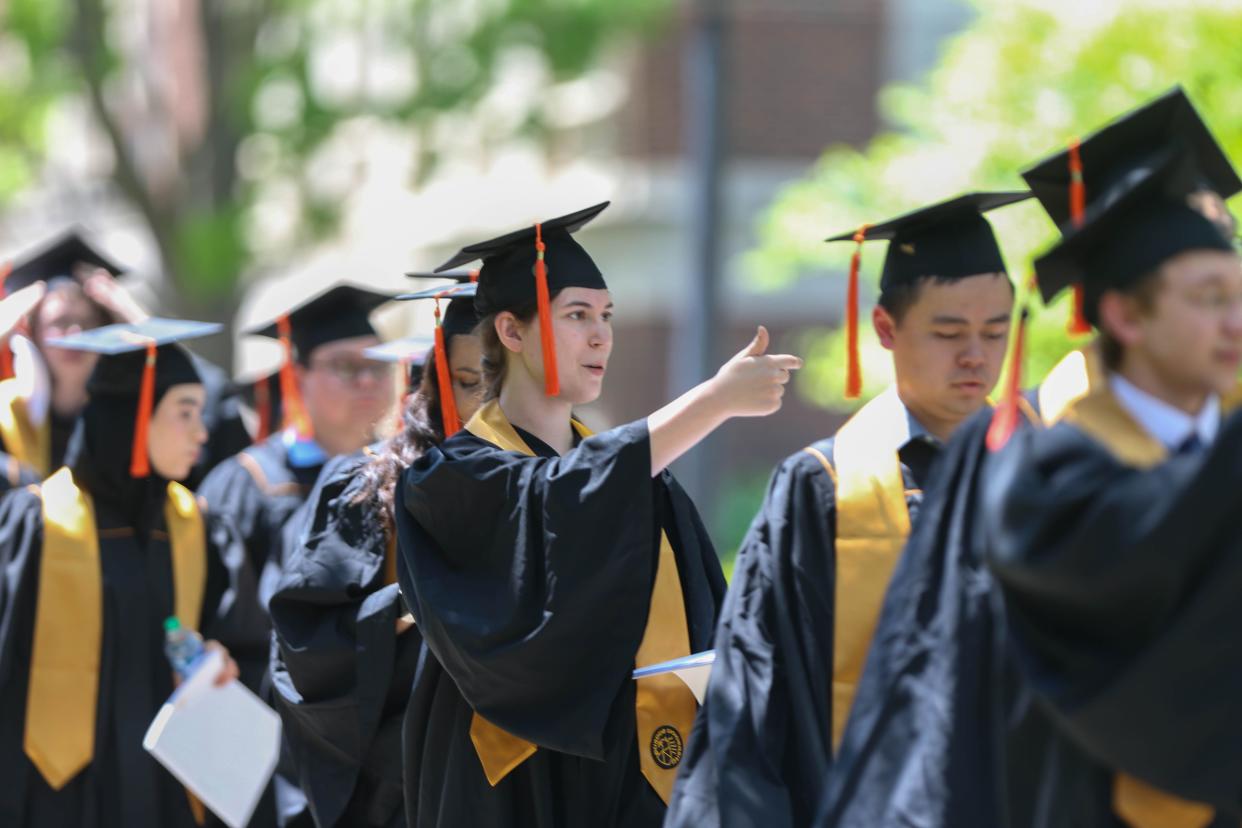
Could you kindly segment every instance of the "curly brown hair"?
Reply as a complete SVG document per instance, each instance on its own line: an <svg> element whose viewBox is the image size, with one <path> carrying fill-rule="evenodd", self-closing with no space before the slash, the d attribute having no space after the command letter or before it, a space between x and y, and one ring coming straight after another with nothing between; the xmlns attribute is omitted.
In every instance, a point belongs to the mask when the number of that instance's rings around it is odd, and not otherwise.
<svg viewBox="0 0 1242 828"><path fill-rule="evenodd" d="M417 390L408 397L402 413L403 429L386 442L382 450L375 454L359 471L361 485L351 504L356 505L367 504L374 518L382 520L390 535L395 524L395 494L400 474L428 449L444 441L444 426L440 403L436 356L433 350L428 358Z"/></svg>

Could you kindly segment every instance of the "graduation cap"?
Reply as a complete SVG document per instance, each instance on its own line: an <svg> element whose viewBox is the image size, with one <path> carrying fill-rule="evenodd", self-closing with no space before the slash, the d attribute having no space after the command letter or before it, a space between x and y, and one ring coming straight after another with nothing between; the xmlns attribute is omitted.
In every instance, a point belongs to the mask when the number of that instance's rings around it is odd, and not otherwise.
<svg viewBox="0 0 1242 828"><path fill-rule="evenodd" d="M33 249L22 254L13 261L3 282L5 295L40 281L49 281L57 277L76 278L76 270L82 265L103 269L114 277L124 274L124 269L102 254L85 239L84 231L75 226Z"/></svg>
<svg viewBox="0 0 1242 828"><path fill-rule="evenodd" d="M607 289L602 273L586 251L572 236L609 206L609 201L528 227L490 240L466 246L437 269L437 274L482 259L474 307L481 316L535 304L539 317L545 376L545 394L552 397L560 393L550 307L552 295L567 287Z"/></svg>
<svg viewBox="0 0 1242 828"><path fill-rule="evenodd" d="M284 410L285 428L293 426L299 439L308 440L313 437L310 421L299 393L293 371L294 359L307 360L314 349L330 342L362 336L378 336L369 319L370 312L393 298L391 294L343 283L339 283L304 301L277 317L273 322L245 331L246 334L279 339L285 352L280 372L280 391Z"/></svg>
<svg viewBox="0 0 1242 828"><path fill-rule="evenodd" d="M436 287L395 297L403 301L433 300L436 325L433 343L440 401L445 437L450 437L460 429L461 424L452 390L451 374L447 353L447 340L454 335L467 335L473 333L478 321L475 309L476 298L479 284L471 280L453 285ZM440 302L445 299L450 299L447 309L442 316Z"/></svg>
<svg viewBox="0 0 1242 828"><path fill-rule="evenodd" d="M1124 191L1144 175L1160 168L1170 156L1187 155L1193 162L1196 189L1210 189L1226 199L1242 189L1242 180L1180 85L1157 98L1116 119L1080 142L1075 138L1067 146L1021 173L1058 228L1082 223L1088 203L1101 203ZM1083 311L1083 293L1076 290L1074 315L1070 327L1073 334L1091 331Z"/></svg>
<svg viewBox="0 0 1242 828"><path fill-rule="evenodd" d="M214 323L158 318L152 318L140 323L114 324L48 340L48 344L56 347L91 352L101 355L87 383L87 391L92 396L137 397L134 438L131 453L130 475L135 478L147 477L150 472L147 445L148 430L156 398L174 385L203 382L189 353L179 342L219 333L224 326Z"/></svg>
<svg viewBox="0 0 1242 828"><path fill-rule="evenodd" d="M1066 287L1081 286L1085 297L1084 311L1087 321L1098 323L1098 300L1105 291L1128 288L1165 261L1185 251L1202 249L1232 252L1234 247L1217 225L1194 206L1191 195L1201 187L1195 157L1184 155L1168 159L1161 167L1144 173L1136 182L1109 202L1089 209L1081 226L1067 231L1060 242L1037 259L1035 265L1043 298L1048 301Z"/></svg>
<svg viewBox="0 0 1242 828"><path fill-rule="evenodd" d="M990 225L982 213L1031 198L1030 191L1002 191L998 192L972 192L910 212L879 224L862 226L856 230L831 237L828 242L853 241L856 246L851 260L846 310L848 362L847 367L846 398L859 397L862 383L858 338L859 314L859 272L863 241L888 240L889 244L881 275L880 286L882 292L904 284L913 284L924 278L953 280L981 274L1007 272L1004 260Z"/></svg>

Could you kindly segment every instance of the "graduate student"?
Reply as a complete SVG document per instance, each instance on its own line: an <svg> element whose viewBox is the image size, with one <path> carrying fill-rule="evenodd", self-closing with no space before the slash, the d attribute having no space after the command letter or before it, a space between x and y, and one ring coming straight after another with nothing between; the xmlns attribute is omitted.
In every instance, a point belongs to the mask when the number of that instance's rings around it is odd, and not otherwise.
<svg viewBox="0 0 1242 828"><path fill-rule="evenodd" d="M279 380L283 427L261 443L248 447L220 465L203 481L198 491L214 511L229 517L243 535L253 569L259 573L264 604L277 583L282 559L282 534L285 522L306 499L328 458L358 451L375 440L376 429L391 410L394 400L391 365L365 358L362 351L381 342L368 317L372 311L390 299L391 295L340 283L292 308L272 323L247 333L281 340L287 349ZM266 667L268 654L265 646L253 663L261 673ZM243 660L243 671L252 666Z"/></svg>
<svg viewBox="0 0 1242 828"><path fill-rule="evenodd" d="M1099 808L1134 826L1166 824L1171 811L1200 825L1236 824L1242 811L1242 797L1233 781L1242 766L1236 710L1228 699L1242 689L1242 646L1221 631L1237 601L1216 591L1237 576L1235 546L1237 455L1242 419L1221 416L1234 405L1242 356L1242 261L1216 222L1204 216L1191 196L1198 184L1196 165L1176 159L1109 204L1035 263L1045 297L1073 284L1083 285L1087 319L1099 329L1105 373L1046 431L1022 433L997 455L983 499L990 527L989 560L1003 595L1009 641L1024 678L1062 731L1094 759Z"/></svg>
<svg viewBox="0 0 1242 828"><path fill-rule="evenodd" d="M407 822L413 826L648 826L661 824L697 707L689 689L672 675L634 682L631 671L708 647L724 585L718 560L692 503L667 472L667 465L732 416L763 416L777 410L796 357L766 355L766 330L712 378L648 417L595 436L572 416L573 406L593 401L601 391L612 347L612 301L600 269L573 234L606 208L606 203L464 248L444 269L482 259L477 297L487 400L461 431L421 457L403 474L397 512L401 588L433 657L420 662L406 720L405 762Z"/></svg>
<svg viewBox="0 0 1242 828"><path fill-rule="evenodd" d="M270 606L275 639L271 672L298 783L307 796L316 826L405 826L401 727L419 658L427 658L418 629L405 616L396 581L396 538L394 519L398 476L412 461L460 427L478 408L482 380L473 299L475 284L433 288L420 296L447 303L436 346L416 392L407 400L401 432L378 446L330 461L309 499L289 522L289 557ZM423 352L402 361L422 362Z"/></svg>
<svg viewBox="0 0 1242 828"><path fill-rule="evenodd" d="M253 585L239 540L228 524L203 510L190 491L177 482L188 475L207 436L202 420L205 392L193 362L178 342L201 332L202 324L153 319L142 325L109 326L57 341L58 347L88 349L100 355L87 383L89 398L75 428L66 464L37 487L14 491L0 505L0 560L6 575L0 586L0 751L5 783L0 788L0 824L46 828L92 825L194 826L204 817L176 780L141 748L144 733L173 688L173 671L163 652L165 618L175 615L184 626L226 641L232 625L225 613L245 603ZM231 659L222 682L238 676Z"/></svg>
<svg viewBox="0 0 1242 828"><path fill-rule="evenodd" d="M1067 231L1081 225L1087 206L1102 208L1138 178L1153 171L1174 155L1187 157L1195 168L1189 196L1197 209L1216 224L1227 238L1236 235L1237 224L1224 201L1242 189L1242 181L1189 97L1180 87L1176 87L1110 122L1082 140L1047 156L1021 173L1056 226ZM1054 422L1071 401L1087 392L1088 372L1103 372L1101 343L1092 339L1069 355L1045 378L1032 398L1047 423ZM1090 334L1093 328L1084 313L1084 286L1074 286L1074 311L1070 328L1073 334Z"/></svg>
<svg viewBox="0 0 1242 828"><path fill-rule="evenodd" d="M12 338L13 377L0 383L0 440L6 450L41 479L63 464L68 441L87 398L86 383L96 362L94 354L49 346L50 339L112 323L139 323L149 317L118 280L126 271L91 244L83 230L72 228L19 257L2 283L8 294L37 283L45 284L45 296L27 315L18 336ZM209 437L185 484L193 489L214 465L250 443L240 417L235 390L222 370L195 355L194 362L208 394L203 416Z"/></svg>
<svg viewBox="0 0 1242 828"><path fill-rule="evenodd" d="M1073 284L1084 285L1084 312L1104 337L1123 338L1106 372L1089 371L1089 390L1071 401L1048 431L1022 427L989 459L992 423L979 417L959 433L932 486L948 502L916 530L888 597L880 630L888 645L869 665L862 689L868 701L846 733L841 772L830 779L820 826L860 826L897 821L917 813L930 826L1217 826L1238 822L1236 717L1229 701L1242 687L1237 645L1224 634L1237 603L1213 593L1238 584L1237 555L1221 522L1237 505L1221 502L1240 426L1220 419L1235 383L1242 266L1218 226L1186 201L1196 182L1193 169L1177 163L1150 172L1098 210L1035 265L1046 298Z"/></svg>
<svg viewBox="0 0 1242 828"><path fill-rule="evenodd" d="M250 565L259 577L259 611L246 648L234 651L247 686L266 697L271 634L266 612L271 594L276 588L285 559L286 523L307 498L329 458L356 452L375 440L377 426L391 413L395 395L391 365L363 357L363 351L381 342L368 317L391 296L342 282L298 304L269 324L246 333L280 340L286 352L279 376L282 428L260 443L251 445L216 467L197 489L212 510L229 518L243 536ZM285 755L274 779L276 818L283 825L305 824L308 810L304 795L290 781L289 757ZM267 824L269 807L266 801L260 804L257 819Z"/></svg>
<svg viewBox="0 0 1242 828"><path fill-rule="evenodd" d="M828 770L852 704L888 581L920 507L932 463L960 423L985 406L1005 356L1014 294L998 244L983 213L1027 198L1029 193L969 193L832 240L889 240L872 321L880 340L893 356L896 385L865 405L837 433L788 458L775 472L760 510L742 544L716 636L716 660L687 765L679 782L668 824L689 826L808 825L814 817ZM850 279L857 280L857 258Z"/></svg>

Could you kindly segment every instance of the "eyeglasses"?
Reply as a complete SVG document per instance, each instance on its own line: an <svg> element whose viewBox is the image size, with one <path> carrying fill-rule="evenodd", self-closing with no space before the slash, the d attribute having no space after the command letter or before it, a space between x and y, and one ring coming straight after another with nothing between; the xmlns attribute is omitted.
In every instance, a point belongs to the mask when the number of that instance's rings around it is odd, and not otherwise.
<svg viewBox="0 0 1242 828"><path fill-rule="evenodd" d="M381 382L391 378L393 368L391 364L377 361L342 358L336 358L317 362L312 360L309 366L311 370L326 372L345 384L356 384L365 377Z"/></svg>

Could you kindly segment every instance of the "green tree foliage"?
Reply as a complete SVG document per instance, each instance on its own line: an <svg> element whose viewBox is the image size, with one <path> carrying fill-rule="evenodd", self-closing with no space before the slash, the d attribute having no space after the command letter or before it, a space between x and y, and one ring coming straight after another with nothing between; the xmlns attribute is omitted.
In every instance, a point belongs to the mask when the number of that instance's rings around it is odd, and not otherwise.
<svg viewBox="0 0 1242 828"><path fill-rule="evenodd" d="M297 195L290 200L298 247L333 231L344 197L339 187L326 186L313 163L317 151L358 120L431 134L443 119L465 119L503 78L515 53L538 66L539 83L550 86L582 75L612 42L655 24L671 0L3 0L0 4L0 201L37 180L57 122L52 113L67 102L84 102L113 157L111 177L148 224L183 307L230 309L241 277L254 258L247 232L260 191L276 182ZM496 142L524 134L545 134L549 128L536 95ZM419 169L430 170L438 158L435 141L419 141Z"/></svg>
<svg viewBox="0 0 1242 828"><path fill-rule="evenodd" d="M1136 0L1099 4L1053 0L977 0L974 22L946 46L935 69L917 85L895 85L882 91L881 106L891 129L875 137L864 150L831 146L806 177L784 189L760 223L760 246L753 251L749 269L755 279L778 284L800 273L829 270L844 277L852 246L822 244L826 236L971 189L1021 188L1020 169L1175 84L1182 83L1231 157L1242 158L1242 84L1242 4L1217 0ZM1055 240L1057 231L1035 203L1031 202L991 214L1013 277L1023 281L1033 257ZM842 399L845 361L843 335L837 330L808 341L809 366L798 379L800 392L822 406L841 409L855 405ZM1064 297L1044 311L1035 300L1026 376L1040 378L1074 345L1065 333L1070 303ZM891 379L889 362L864 326L865 399ZM883 243L865 245L863 263L864 283L874 286L883 257Z"/></svg>

